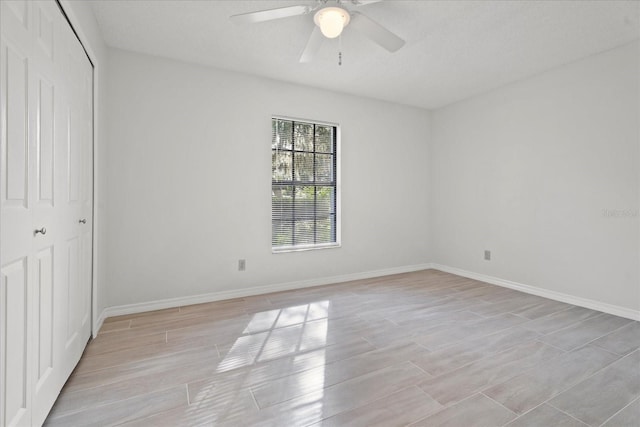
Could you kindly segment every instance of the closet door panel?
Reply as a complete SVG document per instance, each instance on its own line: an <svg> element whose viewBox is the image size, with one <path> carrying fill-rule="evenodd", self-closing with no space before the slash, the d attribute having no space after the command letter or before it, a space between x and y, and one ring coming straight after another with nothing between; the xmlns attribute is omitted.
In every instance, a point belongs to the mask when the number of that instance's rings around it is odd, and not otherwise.
<svg viewBox="0 0 640 427"><path fill-rule="evenodd" d="M2 0L0 4L2 8L1 14L2 18L1 24L3 29L2 33L5 37L5 39L10 38L16 41L22 41L30 43L32 37L31 12L30 3L26 0Z"/></svg>
<svg viewBox="0 0 640 427"><path fill-rule="evenodd" d="M53 207L54 197L54 89L52 84L44 78L40 78L38 82L37 117L36 144L37 154L37 180L36 203L40 205L44 205L48 207Z"/></svg>
<svg viewBox="0 0 640 427"><path fill-rule="evenodd" d="M80 292L79 285L80 281L79 270L80 261L79 263L80 247L78 238L72 238L66 242L66 262L65 277L67 286L66 301L67 308L66 315L66 322L67 328L65 348L73 352L77 345L78 335L78 330L80 322L80 311L78 308L80 300L79 296Z"/></svg>
<svg viewBox="0 0 640 427"><path fill-rule="evenodd" d="M8 83L4 89L6 101L6 141L3 145L3 164L5 172L5 179L2 191L3 202L5 207L16 207L27 208L28 186L28 105L28 60L26 55L9 45L2 45L5 54L4 75Z"/></svg>
<svg viewBox="0 0 640 427"><path fill-rule="evenodd" d="M80 238L80 254L79 259L80 265L79 272L80 288L79 292L80 302L79 306L80 312L79 333L85 343L88 339L91 332L91 297L92 267L92 242L93 242L91 230L87 226L88 230L82 232Z"/></svg>
<svg viewBox="0 0 640 427"><path fill-rule="evenodd" d="M39 309L34 312L34 335L36 338L36 343L34 351L36 357L35 382L35 387L36 391L42 388L53 372L53 323L54 303L53 296L54 292L53 283L53 270L54 266L53 259L53 247L48 247L36 254L35 290L34 299Z"/></svg>
<svg viewBox="0 0 640 427"><path fill-rule="evenodd" d="M55 26L60 20L56 18L59 13L56 5L50 2L45 2L41 1L36 4L33 14L34 16L34 20L36 43L36 47L41 55L42 58L46 58L52 62L54 59L54 42Z"/></svg>
<svg viewBox="0 0 640 427"><path fill-rule="evenodd" d="M30 27L30 8L27 2L12 2L0 1L0 104L0 167L2 171L0 178L0 299L0 382L3 386L0 395L0 424L8 426L31 424L30 404L32 383L31 346L30 271L32 260L32 245L34 229L32 224L30 182L33 169L30 165L30 135L32 128L29 112L31 82L29 75L31 66L30 51L31 42Z"/></svg>
<svg viewBox="0 0 640 427"><path fill-rule="evenodd" d="M3 368L1 381L4 385L1 417L0 421L2 425L11 426L25 425L30 423L29 403L30 397L30 382L28 332L29 328L28 319L29 315L28 302L28 261L26 256L2 266L0 280L0 305L3 315L3 320L2 364Z"/></svg>

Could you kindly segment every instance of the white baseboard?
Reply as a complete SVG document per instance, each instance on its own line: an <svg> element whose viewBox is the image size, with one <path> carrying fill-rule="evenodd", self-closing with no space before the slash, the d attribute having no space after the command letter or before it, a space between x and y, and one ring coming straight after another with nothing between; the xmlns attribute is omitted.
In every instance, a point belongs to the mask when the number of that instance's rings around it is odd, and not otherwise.
<svg viewBox="0 0 640 427"><path fill-rule="evenodd" d="M147 302L108 307L101 314L96 323L95 335L106 318L120 315L131 314L163 309L210 302L277 292L345 282L423 270L433 268L431 263L420 264L363 272L299 281L226 291L183 297L172 298Z"/></svg>
<svg viewBox="0 0 640 427"><path fill-rule="evenodd" d="M432 264L432 268L438 270L465 277L531 294L554 300L571 304L634 320L640 320L640 311L628 308L579 297L563 293L515 282L478 273L468 271L453 267L437 264Z"/></svg>

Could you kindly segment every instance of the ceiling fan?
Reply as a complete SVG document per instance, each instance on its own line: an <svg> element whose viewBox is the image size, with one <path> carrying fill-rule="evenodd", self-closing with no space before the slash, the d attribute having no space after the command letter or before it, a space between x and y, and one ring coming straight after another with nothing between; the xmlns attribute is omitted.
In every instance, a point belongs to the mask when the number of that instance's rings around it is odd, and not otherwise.
<svg viewBox="0 0 640 427"><path fill-rule="evenodd" d="M231 21L240 24L256 23L290 17L313 14L315 26L300 58L301 63L310 62L318 51L325 37L330 38L337 38L348 24L353 28L390 52L395 52L404 45L405 41L367 16L353 9L382 1L383 0L316 0L316 5L297 5L234 15L230 17Z"/></svg>

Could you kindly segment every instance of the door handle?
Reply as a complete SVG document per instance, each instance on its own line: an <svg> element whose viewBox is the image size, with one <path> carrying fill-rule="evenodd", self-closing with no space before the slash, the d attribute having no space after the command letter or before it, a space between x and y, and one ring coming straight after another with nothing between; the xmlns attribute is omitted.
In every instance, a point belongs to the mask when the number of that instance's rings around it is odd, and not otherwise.
<svg viewBox="0 0 640 427"><path fill-rule="evenodd" d="M84 219L80 219L78 222L81 224L86 224L87 220L83 218Z"/></svg>
<svg viewBox="0 0 640 427"><path fill-rule="evenodd" d="M42 229L38 229L34 230L34 236L40 233L40 234L45 235L47 231L45 227L40 228Z"/></svg>

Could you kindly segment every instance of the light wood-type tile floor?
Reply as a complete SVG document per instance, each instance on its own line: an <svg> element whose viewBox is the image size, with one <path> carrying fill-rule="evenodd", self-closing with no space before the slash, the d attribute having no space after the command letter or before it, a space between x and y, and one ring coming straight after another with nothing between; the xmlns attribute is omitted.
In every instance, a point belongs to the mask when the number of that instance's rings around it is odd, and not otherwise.
<svg viewBox="0 0 640 427"><path fill-rule="evenodd" d="M49 416L46 426L190 426L211 425L234 426L483 426L640 426L640 323L434 270L417 272L118 317L107 319L97 338L91 341Z"/></svg>

